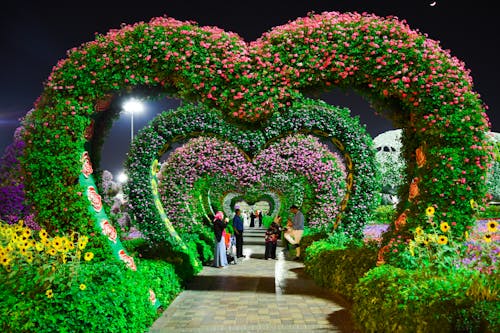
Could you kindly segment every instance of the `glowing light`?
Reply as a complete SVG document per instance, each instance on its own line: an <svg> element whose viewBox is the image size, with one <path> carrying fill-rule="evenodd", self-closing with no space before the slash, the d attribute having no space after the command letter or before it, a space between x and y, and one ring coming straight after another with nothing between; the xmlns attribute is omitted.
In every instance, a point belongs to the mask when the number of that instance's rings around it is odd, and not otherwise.
<svg viewBox="0 0 500 333"><path fill-rule="evenodd" d="M139 113L144 111L144 105L140 100L133 98L132 98L128 100L123 104L123 110L124 108L125 112L133 114L134 113Z"/></svg>
<svg viewBox="0 0 500 333"><path fill-rule="evenodd" d="M134 117L134 113L139 113L143 112L145 108L143 103L139 100L135 98L131 98L125 102L124 103L122 107L125 112L130 114L131 118L131 138L130 142L132 143L133 141L134 132L133 123Z"/></svg>
<svg viewBox="0 0 500 333"><path fill-rule="evenodd" d="M127 182L128 178L128 176L123 172L121 172L117 177L117 181L121 183L123 183Z"/></svg>

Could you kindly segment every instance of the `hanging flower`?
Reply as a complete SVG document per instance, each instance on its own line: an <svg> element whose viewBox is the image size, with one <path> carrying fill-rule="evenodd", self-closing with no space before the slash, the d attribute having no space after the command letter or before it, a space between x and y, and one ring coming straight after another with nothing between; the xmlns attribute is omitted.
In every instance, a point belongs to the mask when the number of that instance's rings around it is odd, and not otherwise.
<svg viewBox="0 0 500 333"><path fill-rule="evenodd" d="M442 235L441 234L438 238L437 242L439 243L437 244L444 245L448 243L448 238L446 236Z"/></svg>
<svg viewBox="0 0 500 333"><path fill-rule="evenodd" d="M84 290L86 289L86 285L84 284L80 284L79 289L83 291Z"/></svg>
<svg viewBox="0 0 500 333"><path fill-rule="evenodd" d="M429 217L430 217L434 216L435 210L436 209L432 206L428 206L430 207L427 207L426 211L426 215Z"/></svg>
<svg viewBox="0 0 500 333"><path fill-rule="evenodd" d="M415 234L418 236L422 236L424 232L422 228L419 226L415 229Z"/></svg>
<svg viewBox="0 0 500 333"><path fill-rule="evenodd" d="M497 221L493 220L489 220L487 224L488 231L492 233L495 233L497 231L498 223Z"/></svg>
<svg viewBox="0 0 500 333"><path fill-rule="evenodd" d="M422 147L418 147L416 150L416 161L418 168L421 168L426 162L426 157L423 151Z"/></svg>
<svg viewBox="0 0 500 333"><path fill-rule="evenodd" d="M412 200L419 195L419 190L418 186L419 178L417 177L415 177L410 185L409 192L409 199L407 200L411 201Z"/></svg>
<svg viewBox="0 0 500 333"><path fill-rule="evenodd" d="M446 222L442 222L440 225L440 227L441 231L446 232L448 232L450 228L449 224Z"/></svg>
<svg viewBox="0 0 500 333"><path fill-rule="evenodd" d="M405 212L404 212L396 219L395 223L395 227L396 231L400 230L404 225L406 225L407 216Z"/></svg>
<svg viewBox="0 0 500 333"><path fill-rule="evenodd" d="M387 245L383 246L385 247L380 248L380 249L377 256L377 261L376 265L379 266L385 264L385 257L384 259L385 253L386 253L390 251L389 246Z"/></svg>
<svg viewBox="0 0 500 333"><path fill-rule="evenodd" d="M46 294L46 297L50 299L51 298L53 298L53 293L52 289L48 289L45 294Z"/></svg>

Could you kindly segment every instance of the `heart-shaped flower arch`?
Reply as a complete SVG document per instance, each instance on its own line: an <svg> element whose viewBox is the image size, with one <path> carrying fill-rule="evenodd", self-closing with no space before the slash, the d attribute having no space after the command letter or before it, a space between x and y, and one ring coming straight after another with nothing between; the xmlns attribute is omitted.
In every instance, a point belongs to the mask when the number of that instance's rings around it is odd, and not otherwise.
<svg viewBox="0 0 500 333"><path fill-rule="evenodd" d="M195 100L220 110L232 121L259 125L256 121L286 110L292 103L303 99L302 91L333 86L353 88L374 102L394 107L386 114L399 127L403 127L403 152L407 165L408 189L399 208L408 218L406 225L399 224L397 231L404 233L425 221L425 208L433 205L437 215L451 223L456 222L458 232L474 222L470 200L482 200L486 191L484 180L491 153L484 136L490 125L478 95L473 90L472 79L462 63L441 48L438 43L411 29L395 17L383 18L367 14L329 12L305 17L273 29L255 42L248 44L236 35L211 27L200 27L190 22L182 22L169 18L156 18L148 22L123 27L69 52L68 57L57 64L45 85L44 91L34 110L24 120L25 153L21 162L26 173L27 197L37 212L37 222L49 229L91 231L88 221L93 219L78 180L81 171L80 158L92 136L92 124L112 93L140 86L153 87L186 100Z"/></svg>
<svg viewBox="0 0 500 333"><path fill-rule="evenodd" d="M336 217L340 212L340 202L345 198L347 174L339 156L331 151L314 137L299 134L280 139L262 151L251 161L246 160L237 147L226 141L221 141L212 137L200 137L192 140L172 153L161 167L158 186L164 208L172 223L176 227L191 233L196 224L202 224L204 216L193 216L195 210L189 207L190 202L195 202L192 193L200 177L217 178L209 184L211 189L220 188L224 192L239 190L243 194L248 188L261 194L267 191L277 191L283 196L294 184L284 178L287 174L304 176L307 182L313 188L312 206L303 211L306 216L307 225L314 231L332 231ZM223 203L219 202L217 207L222 207Z"/></svg>
<svg viewBox="0 0 500 333"><path fill-rule="evenodd" d="M281 137L296 132L311 133L330 140L341 152L345 161L347 174L347 191L341 204L343 213L337 216L339 228L353 237L362 237L362 230L377 202L377 194L381 186L376 180L375 151L370 137L356 119L350 117L349 110L336 108L323 102L310 100L305 103L294 103L288 112L283 114L275 113L267 120L261 123L262 130L245 130L224 121L220 112L200 106L186 105L174 111L165 112L154 119L149 126L140 131L135 139L126 164L129 171L128 196L135 215L140 216L138 227L151 242L174 242L178 237L174 234L167 238L170 228L165 229L166 216L157 192L156 170L150 178L143 176L156 169L155 164L172 143L202 134L215 136L232 143L241 150L251 156ZM237 169L234 174L239 174L240 183L249 184L256 180L255 173ZM195 182L194 176L187 172L188 182ZM270 165L263 169L272 169Z"/></svg>

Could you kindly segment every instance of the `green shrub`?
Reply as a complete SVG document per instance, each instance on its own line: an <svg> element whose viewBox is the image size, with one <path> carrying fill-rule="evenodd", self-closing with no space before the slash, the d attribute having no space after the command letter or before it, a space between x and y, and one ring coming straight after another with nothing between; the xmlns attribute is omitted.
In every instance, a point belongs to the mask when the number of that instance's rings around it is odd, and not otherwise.
<svg viewBox="0 0 500 333"><path fill-rule="evenodd" d="M390 224L394 221L395 217L395 208L391 205L379 205L375 210L372 215L372 219L371 223L374 224Z"/></svg>
<svg viewBox="0 0 500 333"><path fill-rule="evenodd" d="M319 285L341 294L351 299L353 295L353 290L359 279L368 271L376 265L377 254L375 250L367 247L359 246L353 243L347 244L345 248L340 248L336 245L326 240L319 240L308 247L306 251L305 266L306 271L315 281Z"/></svg>
<svg viewBox="0 0 500 333"><path fill-rule="evenodd" d="M0 282L3 286L0 292L1 299L0 310L4 314L0 318L0 330L6 332L144 332L158 316L155 307L150 300L150 289L154 291L158 300L166 307L181 290L179 282L171 265L164 262L143 261L138 264L138 272L132 271L116 260L98 262L91 262L80 265L76 278L70 278L66 269L56 269L49 291L39 291L32 295L28 292L16 293L16 284L9 283L10 274L0 274ZM37 290L37 281L30 281L22 279L23 290Z"/></svg>
<svg viewBox="0 0 500 333"><path fill-rule="evenodd" d="M215 245L214 236L212 232L207 230L208 229L204 229L195 234L182 234L182 238L192 252L198 253L198 256L202 264L206 264L210 263L213 259L213 250Z"/></svg>
<svg viewBox="0 0 500 333"><path fill-rule="evenodd" d="M473 270L457 270L447 274L437 275L427 270L406 270L387 265L371 269L366 276L362 278L354 290L353 301L354 299L353 316L362 331L371 332L498 332L500 328L500 323L498 315L500 309L498 277L485 275Z"/></svg>
<svg viewBox="0 0 500 333"><path fill-rule="evenodd" d="M487 206L486 206L484 211L478 211L476 215L478 219L496 219L500 217L500 205L489 205Z"/></svg>
<svg viewBox="0 0 500 333"><path fill-rule="evenodd" d="M132 257L136 257L140 255L141 254L140 249L147 245L145 239L140 237L138 238L122 240L121 239L122 244L127 251Z"/></svg>
<svg viewBox="0 0 500 333"><path fill-rule="evenodd" d="M305 255L307 248L311 246L313 243L318 241L327 237L327 234L322 232L318 232L320 233L313 233L309 234L305 233L300 242L301 251L301 255L302 259L306 256Z"/></svg>
<svg viewBox="0 0 500 333"><path fill-rule="evenodd" d="M102 237L73 234L50 237L46 230L32 231L20 222L15 225L0 224L0 297L1 301L0 306L0 332L140 332L149 327L157 316L158 300L165 306L180 292L181 287L173 266L165 262L143 261L135 259L137 271L129 270L122 261L103 255Z"/></svg>

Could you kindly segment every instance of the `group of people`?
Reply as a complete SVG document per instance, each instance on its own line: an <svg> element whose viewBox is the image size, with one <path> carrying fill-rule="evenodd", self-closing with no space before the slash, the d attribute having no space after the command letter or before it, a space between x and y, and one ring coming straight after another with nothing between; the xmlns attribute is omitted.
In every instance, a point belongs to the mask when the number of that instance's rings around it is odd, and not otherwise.
<svg viewBox="0 0 500 333"><path fill-rule="evenodd" d="M262 227L263 214L262 211L258 211L258 210L254 212L252 211L250 214L250 227L253 228L255 227L255 218L256 220L257 218L259 227Z"/></svg>
<svg viewBox="0 0 500 333"><path fill-rule="evenodd" d="M266 230L264 238L265 242L265 252L264 257L266 260L270 259L276 259L276 253L277 243L283 233L285 244L285 252L289 250L292 245L296 251L295 261L300 259L300 241L302 237L304 229L304 215L295 204L290 207L291 216L287 221L286 226L282 226L282 218L277 216ZM213 222L213 227L216 244L215 245L213 266L220 268L228 266L227 247L225 236L225 230L229 223L229 219L224 217L224 212L218 211L215 215ZM232 220L232 227L235 239L236 255L237 259L243 257L243 244L244 222L241 216L241 210L237 208L234 216ZM251 220L250 227L254 224L256 215L252 212L250 216ZM262 217L259 218L259 226L262 226ZM263 212L256 212L261 214Z"/></svg>

